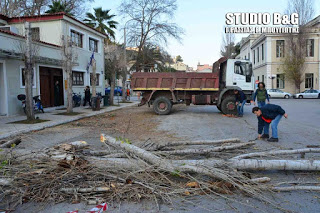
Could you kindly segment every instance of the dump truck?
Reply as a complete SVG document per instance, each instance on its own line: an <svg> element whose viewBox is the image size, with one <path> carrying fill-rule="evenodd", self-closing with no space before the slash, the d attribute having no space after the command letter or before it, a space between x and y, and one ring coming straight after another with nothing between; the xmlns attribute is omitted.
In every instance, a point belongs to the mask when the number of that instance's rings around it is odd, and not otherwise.
<svg viewBox="0 0 320 213"><path fill-rule="evenodd" d="M136 92L141 92L142 97L139 106L148 104L149 108L152 104L154 112L160 115L165 115L170 113L174 104L199 105L216 105L219 110L225 114L237 114L237 109L235 99L234 90L241 90L246 94L248 102L250 102L254 89L255 84L252 69L252 63L247 60L221 58L213 64L212 73L182 72L136 72L131 75L131 89Z"/></svg>

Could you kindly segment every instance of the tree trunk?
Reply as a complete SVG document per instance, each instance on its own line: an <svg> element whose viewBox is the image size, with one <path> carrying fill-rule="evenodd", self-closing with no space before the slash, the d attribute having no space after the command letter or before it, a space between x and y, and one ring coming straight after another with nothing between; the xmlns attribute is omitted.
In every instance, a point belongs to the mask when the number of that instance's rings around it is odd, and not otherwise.
<svg viewBox="0 0 320 213"><path fill-rule="evenodd" d="M146 144L143 146L149 150L159 150L172 146L179 146L198 145L214 145L228 143L235 143L240 142L240 139L238 138L229 138L231 139L215 140L208 140L190 141L184 141L172 142L168 142L164 144L152 143Z"/></svg>
<svg viewBox="0 0 320 213"><path fill-rule="evenodd" d="M320 186L289 186L287 187L272 187L272 190L282 192L286 192L299 190L316 191L320 191Z"/></svg>
<svg viewBox="0 0 320 213"><path fill-rule="evenodd" d="M66 40L65 43L66 47L65 54L66 55L65 59L67 79L67 113L72 113L73 111L73 92L72 87L73 85L72 80L73 82L72 73L72 66L73 61L72 50L72 42L69 36Z"/></svg>
<svg viewBox="0 0 320 213"><path fill-rule="evenodd" d="M114 105L114 94L116 79L115 81L116 76L115 71L116 73L115 69L112 73L111 71L111 75L110 88L110 93L109 102L111 106Z"/></svg>
<svg viewBox="0 0 320 213"><path fill-rule="evenodd" d="M13 145L14 143L14 147L15 146L21 143L21 138L16 138L12 140L10 140L0 145L0 148L11 148Z"/></svg>
<svg viewBox="0 0 320 213"><path fill-rule="evenodd" d="M35 116L33 106L34 108L33 93L33 73L34 75L33 69L31 44L32 40L31 35L31 26L29 22L25 22L25 28L26 36L25 34L26 40L26 44L25 63L25 67L24 71L25 77L25 83L26 103L26 110L27 120L30 121L35 120Z"/></svg>
<svg viewBox="0 0 320 213"><path fill-rule="evenodd" d="M123 68L123 73L122 86L123 84L122 91L122 101L125 102L126 100L126 79L127 77L126 72L126 68L127 67Z"/></svg>
<svg viewBox="0 0 320 213"><path fill-rule="evenodd" d="M169 151L161 151L157 153L163 154L176 155L195 154L208 154L212 152L219 152L227 150L231 150L244 147L246 146L253 145L256 143L254 142L245 142L247 143L242 143L226 146L215 147L206 149L198 149L200 148L194 149L188 149Z"/></svg>
<svg viewBox="0 0 320 213"><path fill-rule="evenodd" d="M68 86L67 91L67 113L72 113L73 111L73 97L71 96L73 96L72 92L73 94L72 87L72 69L71 71L69 67L69 70L67 72L67 82Z"/></svg>
<svg viewBox="0 0 320 213"><path fill-rule="evenodd" d="M305 149L287 150L275 150L264 152L258 152L245 154L234 157L233 159L236 160L248 158L254 157L269 156L278 155L295 154L315 153L320 153L320 148L303 148Z"/></svg>

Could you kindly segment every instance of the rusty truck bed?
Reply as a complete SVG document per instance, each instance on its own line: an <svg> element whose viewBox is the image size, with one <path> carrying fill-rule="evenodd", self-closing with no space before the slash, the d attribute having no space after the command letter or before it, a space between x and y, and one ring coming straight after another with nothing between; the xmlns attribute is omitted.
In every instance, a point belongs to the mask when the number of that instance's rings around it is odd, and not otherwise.
<svg viewBox="0 0 320 213"><path fill-rule="evenodd" d="M135 91L165 90L176 91L182 90L183 91L219 91L219 78L217 73L187 73L183 72L167 73L153 73L137 72L132 75L131 84L131 89Z"/></svg>

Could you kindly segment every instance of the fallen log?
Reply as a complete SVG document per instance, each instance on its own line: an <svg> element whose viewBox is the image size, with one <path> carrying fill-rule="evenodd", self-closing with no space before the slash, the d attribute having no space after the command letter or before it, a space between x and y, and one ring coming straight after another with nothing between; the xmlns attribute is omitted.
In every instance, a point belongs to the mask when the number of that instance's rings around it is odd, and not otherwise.
<svg viewBox="0 0 320 213"><path fill-rule="evenodd" d="M253 171L258 170L277 170L288 171L292 170L299 171L320 171L320 160L261 160L253 159L231 160L225 160L208 159L204 160L171 160L170 163L173 167L178 168L183 168L184 165L188 165L193 167L218 168L228 167L239 170L249 170ZM99 168L114 168L126 170L131 171L139 169L147 169L148 165L144 164L137 160L132 159L118 158L103 158L91 157L85 159Z"/></svg>
<svg viewBox="0 0 320 213"><path fill-rule="evenodd" d="M320 186L289 186L285 187L272 187L273 192L274 191L283 192L295 191L298 190L315 191L320 191Z"/></svg>
<svg viewBox="0 0 320 213"><path fill-rule="evenodd" d="M231 150L248 146L253 145L256 143L254 142L247 142L245 143L241 143L232 145L215 147L206 149L188 149L169 151L160 151L157 153L162 154L176 155L195 154L208 154L214 152L219 152L227 150Z"/></svg>
<svg viewBox="0 0 320 213"><path fill-rule="evenodd" d="M150 151L151 146L152 148L151 150L160 150L167 147L175 146L200 145L214 145L226 143L235 143L240 142L240 139L238 138L229 138L231 139L213 140L206 140L190 141L186 141L170 142L163 144L153 144L155 143L150 144L146 144L144 147L148 148Z"/></svg>
<svg viewBox="0 0 320 213"><path fill-rule="evenodd" d="M10 140L0 145L0 148L11 148L12 146L16 146L21 143L21 138L16 138L12 140Z"/></svg>
<svg viewBox="0 0 320 213"><path fill-rule="evenodd" d="M223 172L219 171L219 169L211 167L211 169L193 166L188 164L174 165L167 160L157 156L154 154L145 150L130 144L119 141L112 137L108 136L101 135L102 138L103 136L103 141L109 145L119 148L133 155L134 155L150 164L163 170L175 174L182 172L186 172L187 173L189 172L201 174L216 178L218 179L227 180L229 179L228 175L224 174Z"/></svg>
<svg viewBox="0 0 320 213"><path fill-rule="evenodd" d="M304 149L286 150L275 150L264 152L258 152L245 154L237 156L232 158L233 159L237 160L242 159L254 157L269 156L277 155L294 154L314 153L320 153L320 148L304 148Z"/></svg>
<svg viewBox="0 0 320 213"><path fill-rule="evenodd" d="M94 187L90 188L61 188L60 191L66 193L70 194L74 194L76 192L82 193L99 192L105 192L110 191L110 187Z"/></svg>
<svg viewBox="0 0 320 213"><path fill-rule="evenodd" d="M268 177L262 177L260 178L255 178L250 180L251 182L256 183L264 183L269 182L272 180Z"/></svg>

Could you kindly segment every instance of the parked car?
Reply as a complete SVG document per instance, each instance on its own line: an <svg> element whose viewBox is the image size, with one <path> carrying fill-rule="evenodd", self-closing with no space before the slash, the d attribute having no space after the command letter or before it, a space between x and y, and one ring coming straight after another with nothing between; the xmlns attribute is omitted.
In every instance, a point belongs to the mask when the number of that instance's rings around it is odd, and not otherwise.
<svg viewBox="0 0 320 213"><path fill-rule="evenodd" d="M117 95L122 96L122 87L118 86L116 86L114 91L114 95ZM110 94L110 89L111 91L110 87L106 88L105 89L105 94Z"/></svg>
<svg viewBox="0 0 320 213"><path fill-rule="evenodd" d="M287 99L292 97L292 94L285 92L281 91L283 90L277 89L268 89L267 91L270 98L283 98Z"/></svg>
<svg viewBox="0 0 320 213"><path fill-rule="evenodd" d="M297 98L301 98L299 99L306 98L320 98L320 91L318 90L310 89L312 90L307 90L303 92L295 94L294 97Z"/></svg>

